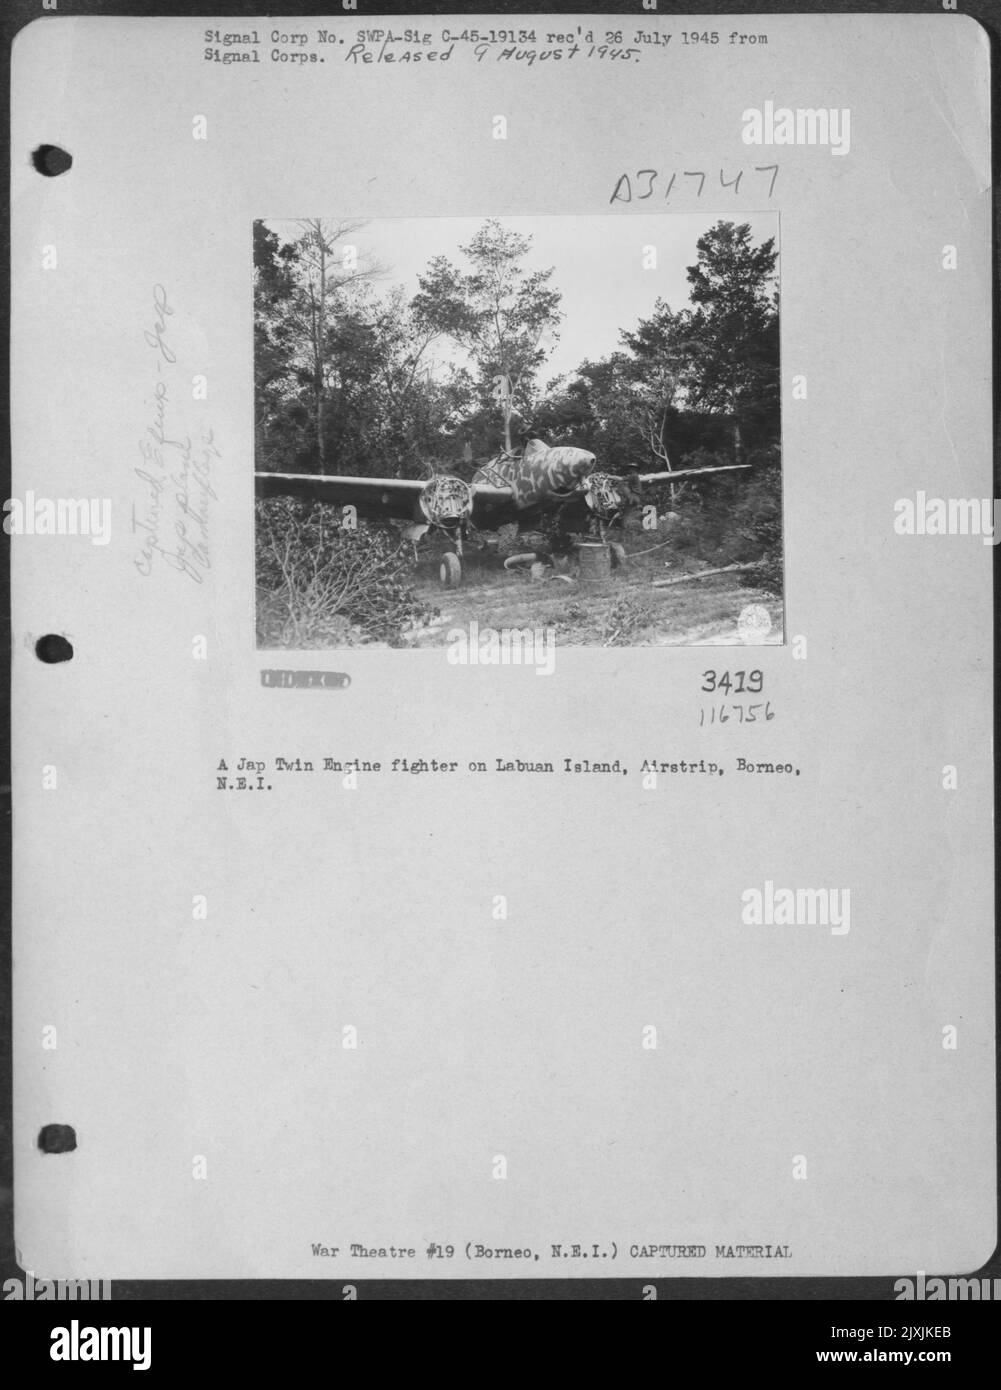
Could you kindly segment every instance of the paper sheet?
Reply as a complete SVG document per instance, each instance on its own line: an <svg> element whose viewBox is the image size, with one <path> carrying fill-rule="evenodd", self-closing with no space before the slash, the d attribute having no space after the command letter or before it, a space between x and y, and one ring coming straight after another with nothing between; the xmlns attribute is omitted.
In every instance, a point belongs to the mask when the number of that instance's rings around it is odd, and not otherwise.
<svg viewBox="0 0 1001 1390"><path fill-rule="evenodd" d="M48 1278L636 1277L967 1273L995 1247L988 62L986 33L964 16L720 17L626 17L39 19L13 45L13 501L16 1237L22 1266ZM581 507L563 551L551 505L519 530L512 471L460 495L465 539L419 509L429 483L523 462L534 441L592 459L552 485ZM587 479L730 466L732 473L649 484L620 524L585 499ZM356 602L336 597L354 563L369 567ZM67 639L72 660L39 660L44 636ZM66 150L72 167L46 176L41 146Z"/></svg>

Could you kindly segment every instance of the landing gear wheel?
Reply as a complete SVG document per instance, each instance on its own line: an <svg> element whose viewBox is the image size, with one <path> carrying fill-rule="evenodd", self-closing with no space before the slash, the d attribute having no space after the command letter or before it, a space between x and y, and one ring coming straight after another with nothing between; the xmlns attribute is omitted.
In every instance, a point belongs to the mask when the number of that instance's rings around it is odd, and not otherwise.
<svg viewBox="0 0 1001 1390"><path fill-rule="evenodd" d="M439 578L443 587L452 588L460 586L462 578L462 566L459 557L453 552L446 552L441 557L439 569Z"/></svg>
<svg viewBox="0 0 1001 1390"><path fill-rule="evenodd" d="M610 554L611 569L625 569L627 562L627 553L623 545L619 543L609 542L608 547Z"/></svg>

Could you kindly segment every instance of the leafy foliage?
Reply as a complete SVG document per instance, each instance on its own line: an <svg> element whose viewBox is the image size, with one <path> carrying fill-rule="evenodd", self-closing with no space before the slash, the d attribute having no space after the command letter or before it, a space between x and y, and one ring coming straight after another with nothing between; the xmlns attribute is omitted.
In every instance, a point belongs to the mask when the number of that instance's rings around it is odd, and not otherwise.
<svg viewBox="0 0 1001 1390"><path fill-rule="evenodd" d="M462 251L471 267L465 272L442 256L436 257L419 281L420 290L412 305L416 323L450 338L468 351L477 368L479 404L487 407L495 383L503 376L510 384L510 397L503 415L506 448L511 449L510 414L512 409L524 415L529 411L535 377L555 339L561 296L551 285L553 270L526 272L520 262L530 248L531 240L503 228L497 220L489 220Z"/></svg>
<svg viewBox="0 0 1001 1390"><path fill-rule="evenodd" d="M409 582L410 566L407 553L395 533L373 528L344 529L336 508L322 503L304 504L281 497L257 502L258 643L262 646L318 647L381 640L398 646L405 628L418 626L433 617L435 612L419 602Z"/></svg>
<svg viewBox="0 0 1001 1390"><path fill-rule="evenodd" d="M774 284L777 255L772 241L754 246L748 225L721 221L697 241L697 259L688 269L692 305L676 311L658 299L650 316L621 331L619 349L543 386L540 374L557 338L562 315L554 269L528 269L531 241L490 219L460 251L459 264L443 255L432 258L411 300L400 286L376 293L384 267L345 255L365 224L316 220L297 224L297 237L284 242L262 222L255 225L255 294L256 448L258 469L417 477L438 466L468 470L497 451L499 423L509 438L519 416L552 443L573 443L592 449L608 468L651 471L679 467L699 448L738 460L779 442L778 309ZM508 408L499 412L495 378L505 376L512 384Z"/></svg>

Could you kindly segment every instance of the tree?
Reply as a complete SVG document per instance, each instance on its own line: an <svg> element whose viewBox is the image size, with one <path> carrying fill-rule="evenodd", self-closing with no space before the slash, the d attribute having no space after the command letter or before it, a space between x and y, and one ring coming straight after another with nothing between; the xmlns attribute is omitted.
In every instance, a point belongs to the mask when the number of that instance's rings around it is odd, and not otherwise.
<svg viewBox="0 0 1001 1390"><path fill-rule="evenodd" d="M632 467L668 472L687 462L714 464L769 457L779 438L778 299L773 287L777 257L772 240L756 247L751 244L749 227L720 221L697 242L697 260L688 268L692 305L677 311L658 298L651 314L620 334L621 348L598 361L584 361L572 375L551 384L535 418L558 439L569 435L595 452L615 471ZM673 503L689 484L670 488Z"/></svg>
<svg viewBox="0 0 1001 1390"><path fill-rule="evenodd" d="M630 354L628 373L632 386L634 399L642 414L644 440L656 462L669 472L675 467L668 445L668 430L673 418L677 415L676 402L684 375L692 357L691 314L686 310L675 314L666 302L657 298L653 316L647 320L641 320L633 332L624 331L620 338ZM675 487L671 485L672 507L676 500Z"/></svg>
<svg viewBox="0 0 1001 1390"><path fill-rule="evenodd" d="M461 250L471 266L467 271L456 267L444 256L435 257L419 280L419 292L411 303L415 320L427 330L447 336L469 354L477 368L482 404L495 391L502 411L505 450L512 450L511 419L516 410L529 414L535 375L549 353L545 341L555 342L561 296L550 284L554 269L527 272L520 262L531 248L531 239L508 230L491 218Z"/></svg>
<svg viewBox="0 0 1001 1390"><path fill-rule="evenodd" d="M335 256L337 242L345 242L366 224L362 221L334 221L318 218L302 220L295 262L301 293L308 335L313 402L313 413L319 471L325 471L327 459L327 437L325 427L325 397L331 353L328 338L329 305L350 287L372 280L382 273L382 267L358 259L357 249L349 243L343 246L340 261Z"/></svg>
<svg viewBox="0 0 1001 1390"><path fill-rule="evenodd" d="M254 289L255 450L258 467L267 466L271 460L270 443L273 423L278 419L289 420L289 400L295 390L295 375L291 368L291 361L295 348L295 335L290 316L296 287L292 266L295 256L294 247L280 242L278 236L258 220L253 227Z"/></svg>
<svg viewBox="0 0 1001 1390"><path fill-rule="evenodd" d="M371 421L372 445L371 456L396 476L426 476L432 459L440 452L443 435L449 424L457 424L466 392L455 366L434 362L429 351L439 335L438 329L413 313L402 287L397 285L383 301L372 300L365 308L367 326L376 349L368 382L376 412Z"/></svg>
<svg viewBox="0 0 1001 1390"><path fill-rule="evenodd" d="M778 312L773 286L777 256L773 238L756 247L751 244L749 224L719 223L697 241L698 261L687 269L694 309L689 321L692 358L685 379L692 403L703 409L728 412L732 419L734 456L742 457L747 429L762 425L767 417L774 421L777 438L779 374L778 347Z"/></svg>

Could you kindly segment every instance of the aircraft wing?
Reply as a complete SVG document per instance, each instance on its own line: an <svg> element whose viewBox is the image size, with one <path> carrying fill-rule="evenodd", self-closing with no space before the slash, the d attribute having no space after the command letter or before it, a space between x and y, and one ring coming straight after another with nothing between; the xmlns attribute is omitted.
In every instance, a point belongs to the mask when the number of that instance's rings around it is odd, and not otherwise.
<svg viewBox="0 0 1001 1390"><path fill-rule="evenodd" d="M695 476L742 470L750 467L750 465L726 465L722 466L677 470L643 474L639 474L639 481L643 484L659 482L678 482Z"/></svg>
<svg viewBox="0 0 1001 1390"><path fill-rule="evenodd" d="M260 472L255 475L256 494L258 498L288 496L303 500L357 506L360 515L413 519L424 483L420 480L412 480L324 475Z"/></svg>
<svg viewBox="0 0 1001 1390"><path fill-rule="evenodd" d="M513 489L507 486L499 486L481 483L475 483L470 485L473 496L473 508L471 520L474 526L486 529L495 528L518 519L518 512L515 505Z"/></svg>
<svg viewBox="0 0 1001 1390"><path fill-rule="evenodd" d="M260 498L282 496L341 505L354 505L362 517L416 520L421 519L420 498L429 481L418 479L399 479L311 474L292 474L277 472L258 472L255 476L256 495ZM514 514L512 489L477 483L470 485L473 504L473 524L502 524L509 512Z"/></svg>

